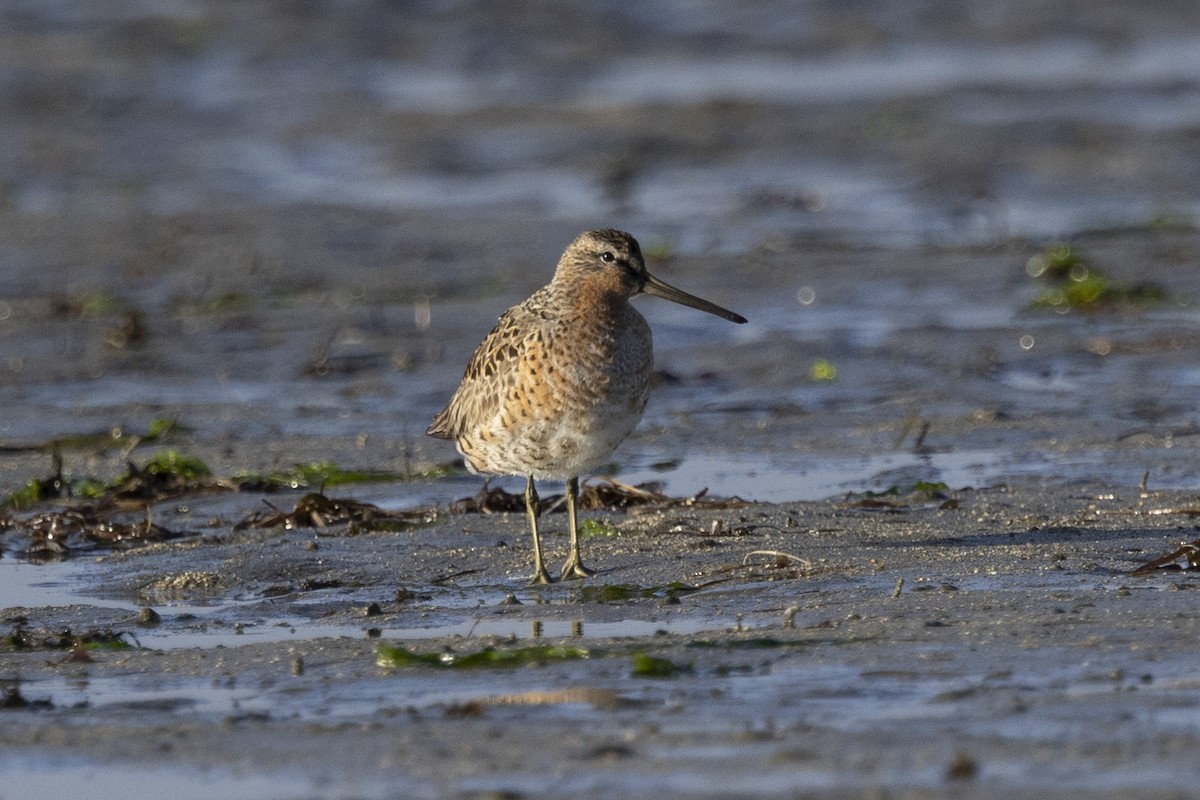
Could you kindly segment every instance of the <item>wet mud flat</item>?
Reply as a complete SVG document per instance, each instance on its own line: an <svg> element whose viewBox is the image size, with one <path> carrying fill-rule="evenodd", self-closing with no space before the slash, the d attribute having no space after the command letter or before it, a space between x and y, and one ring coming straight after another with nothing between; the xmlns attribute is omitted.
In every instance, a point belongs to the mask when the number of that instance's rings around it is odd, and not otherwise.
<svg viewBox="0 0 1200 800"><path fill-rule="evenodd" d="M260 528L95 553L56 565L1 562L6 587L22 586L29 605L6 603L1 651L5 797L34 797L87 775L101 795L134 775L143 786L188 796L531 797L559 791L601 796L792 796L807 789L829 795L1062 797L1176 796L1193 786L1190 758L1199 738L1194 593L1200 585L1179 542L1196 538L1196 494L1082 482L951 490L939 486L802 503L709 507L655 502L622 512L589 512L606 525L584 541L598 577L528 588L524 520L520 513L452 513L409 531ZM562 514L548 515L549 553L565 551Z"/></svg>
<svg viewBox="0 0 1200 800"><path fill-rule="evenodd" d="M654 317L658 376L645 421L615 455L611 474L622 486L657 481L658 488L601 492L605 477L590 480L596 507L585 512L584 554L599 576L530 590L529 532L512 481L496 480L487 492L421 433L506 296L448 292L419 327L410 295L278 294L273 284L212 308L154 300L171 275L142 282L129 297L148 314L144 341L108 344L122 311L56 305L51 289L33 287L4 322L14 352L44 353L54 372L7 384L0 571L3 797L40 797L86 781L96 795L125 793L128 783L182 797L532 797L560 791L606 797L789 796L1167 797L1191 790L1200 720L1196 685L1195 576L1187 551L1143 576L1130 573L1196 539L1195 312L1198 236L1191 230L1141 228L1076 235L1069 244L1019 242L905 249L808 241L741 255L742 287L726 289L727 255L679 256L669 262L690 287L755 316L742 339L667 312ZM564 518L543 486L550 569L565 556ZM363 268L347 280L388 285L384 272ZM1079 279L1104 279L1092 292L1068 301ZM309 219L337 219L337 209L311 209Z"/></svg>
<svg viewBox="0 0 1200 800"><path fill-rule="evenodd" d="M667 260L672 278L754 316L743 339L651 307L659 375L644 424L616 454L611 473L624 484L665 483L650 502L588 510L584 547L598 577L531 590L525 517L499 496L470 507L481 486L420 434L495 314L525 289L509 272L492 292L456 283L426 307L410 291L346 294L332 281L291 293L282 281L247 287L232 261L208 285L171 292L183 269L94 292L102 276L63 293L35 282L9 303L4 346L26 361L4 386L1 681L4 797L39 797L86 779L96 794L124 792L127 782L184 797L530 797L561 790L600 796L790 796L806 790L833 796L1166 797L1191 790L1198 729L1193 580L1186 553L1145 576L1129 573L1197 538L1195 387L1197 233L1149 226L1078 234L1070 241L898 248L796 239L738 254L739 286L727 286L730 255L679 255ZM228 238L251 251L258 231L213 214L185 242L193 256ZM350 286L389 286L391 265L357 265L344 278ZM564 552L563 515L547 509L552 567ZM341 230L344 212L321 206L300 215ZM441 235L479 236L472 225Z"/></svg>
<svg viewBox="0 0 1200 800"><path fill-rule="evenodd" d="M0 358L0 796L226 797L832 796L837 797L1174 797L1194 793L1200 716L1194 607L1200 432L1197 417L1200 276L1197 29L1193 2L864 3L554 5L319 3L104 4L17 2L0 10ZM583 535L595 578L530 590L528 532L502 478L486 494L424 430L497 315L545 282L562 247L581 229L625 227L641 240L655 274L751 318L736 329L639 299L655 333L656 381L644 421L591 486L658 484L598 496ZM567 542L549 488L543 490L553 567Z"/></svg>

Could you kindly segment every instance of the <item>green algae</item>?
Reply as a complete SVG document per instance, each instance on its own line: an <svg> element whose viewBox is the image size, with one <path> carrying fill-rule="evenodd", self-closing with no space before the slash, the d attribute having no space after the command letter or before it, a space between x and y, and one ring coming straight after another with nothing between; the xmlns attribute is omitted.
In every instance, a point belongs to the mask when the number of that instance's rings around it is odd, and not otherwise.
<svg viewBox="0 0 1200 800"><path fill-rule="evenodd" d="M1061 312L1076 311L1094 312L1108 309L1142 308L1163 303L1169 299L1168 291L1159 284L1146 281L1122 286L1103 271L1090 264L1067 243L1058 243L1029 258L1026 265L1026 273L1044 285L1030 306L1035 309L1047 309Z"/></svg>
<svg viewBox="0 0 1200 800"><path fill-rule="evenodd" d="M671 678L683 674L693 673L694 669L691 664L680 664L665 658L650 655L643 652L637 652L631 658L631 676L641 678Z"/></svg>
<svg viewBox="0 0 1200 800"><path fill-rule="evenodd" d="M561 645L537 645L510 649L490 647L467 653L440 652L428 653L418 653L397 645L380 644L376 652L376 663L379 667L387 669L421 666L443 668L472 669L503 668L542 664L551 662L587 659L593 654L586 648Z"/></svg>
<svg viewBox="0 0 1200 800"><path fill-rule="evenodd" d="M251 473L235 475L232 479L240 488L267 491L278 491L300 489L321 489L339 486L387 482L399 482L443 477L458 472L456 465L440 465L413 472L399 472L380 470L347 469L331 462L310 462L305 464L297 464L290 468L266 474Z"/></svg>

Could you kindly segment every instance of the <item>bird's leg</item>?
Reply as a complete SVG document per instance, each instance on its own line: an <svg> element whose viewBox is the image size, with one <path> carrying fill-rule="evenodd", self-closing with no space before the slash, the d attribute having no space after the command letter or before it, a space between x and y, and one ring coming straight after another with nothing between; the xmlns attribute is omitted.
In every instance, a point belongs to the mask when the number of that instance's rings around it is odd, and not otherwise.
<svg viewBox="0 0 1200 800"><path fill-rule="evenodd" d="M579 547L576 509L578 500L578 477L570 477L567 482L566 487L568 518L568 523L570 531L570 547L568 560L564 566L561 575L562 579L573 578L581 578L593 575L594 571L584 566L582 562Z"/></svg>
<svg viewBox="0 0 1200 800"><path fill-rule="evenodd" d="M539 498L535 488L533 476L529 475L527 479L527 485L525 495L526 507L532 533L535 569L535 573L530 584L547 584L552 582L545 567L541 551L537 520L540 511L539 506Z"/></svg>

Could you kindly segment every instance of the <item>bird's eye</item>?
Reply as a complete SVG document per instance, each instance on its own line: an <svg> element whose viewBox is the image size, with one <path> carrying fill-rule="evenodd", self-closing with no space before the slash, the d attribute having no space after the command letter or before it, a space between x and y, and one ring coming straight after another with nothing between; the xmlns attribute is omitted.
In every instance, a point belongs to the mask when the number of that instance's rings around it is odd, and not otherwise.
<svg viewBox="0 0 1200 800"><path fill-rule="evenodd" d="M609 251L604 251L600 256L601 260L607 263L615 262L615 255Z"/></svg>

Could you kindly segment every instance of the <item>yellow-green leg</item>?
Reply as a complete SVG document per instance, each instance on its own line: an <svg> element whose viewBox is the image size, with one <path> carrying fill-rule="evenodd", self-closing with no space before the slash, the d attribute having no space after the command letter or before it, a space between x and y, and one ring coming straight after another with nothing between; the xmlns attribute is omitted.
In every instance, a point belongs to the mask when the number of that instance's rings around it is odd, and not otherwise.
<svg viewBox="0 0 1200 800"><path fill-rule="evenodd" d="M535 573L530 584L548 584L552 582L545 567L541 550L537 521L539 513L539 498L535 488L533 476L529 475L527 479L527 485L525 495L526 507L532 533L535 569Z"/></svg>
<svg viewBox="0 0 1200 800"><path fill-rule="evenodd" d="M570 547L568 560L564 566L561 575L562 579L573 578L581 578L593 575L594 571L584 566L581 559L578 536L577 515L576 510L579 490L578 477L570 477L566 485L568 520L570 535Z"/></svg>

